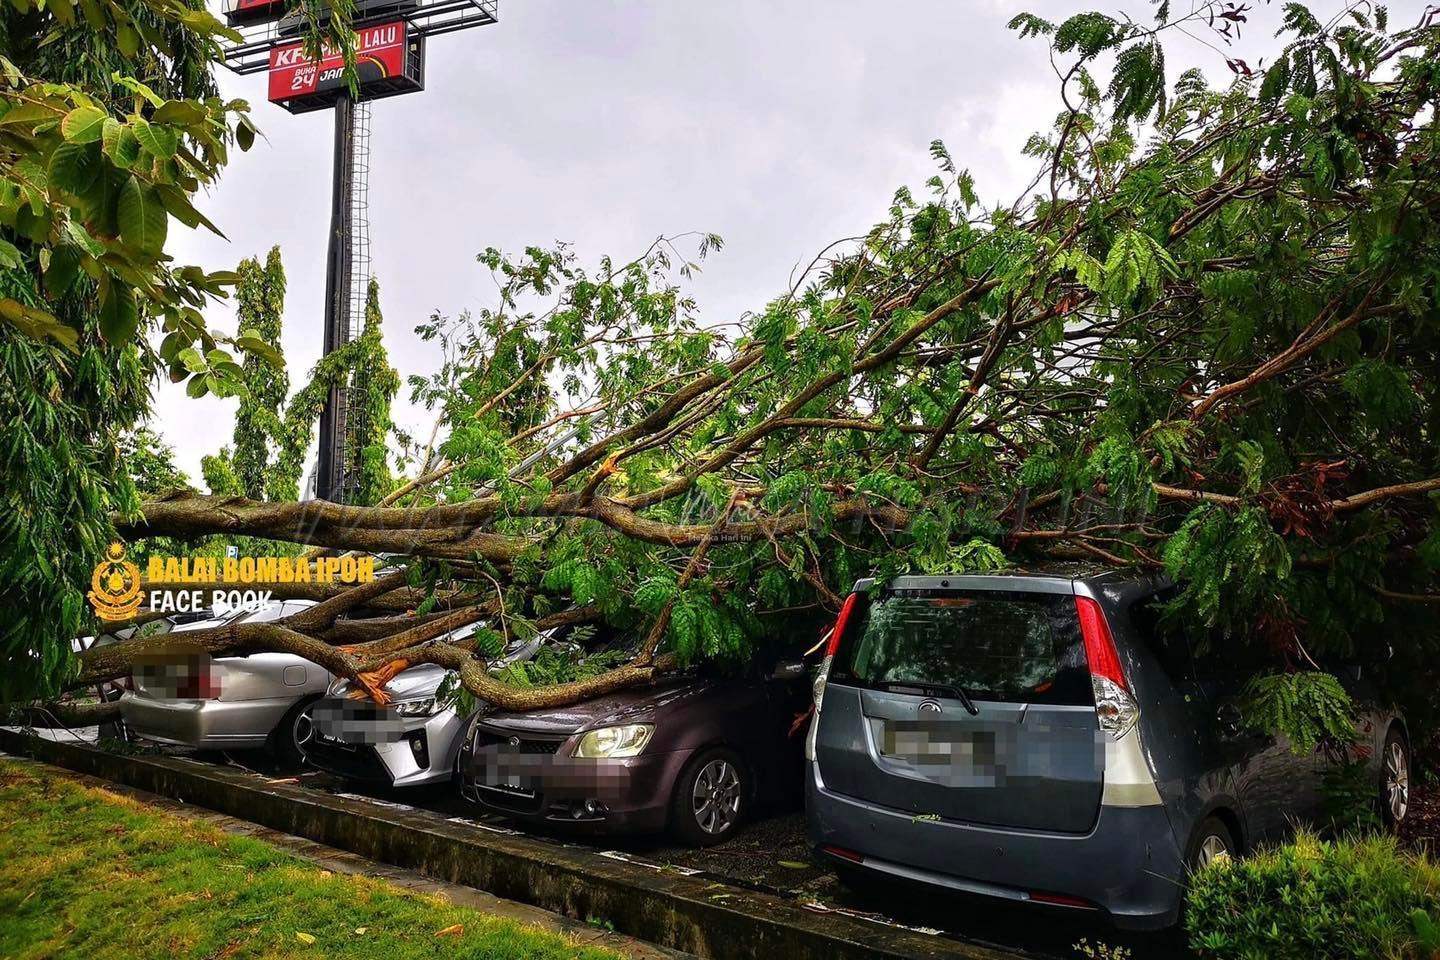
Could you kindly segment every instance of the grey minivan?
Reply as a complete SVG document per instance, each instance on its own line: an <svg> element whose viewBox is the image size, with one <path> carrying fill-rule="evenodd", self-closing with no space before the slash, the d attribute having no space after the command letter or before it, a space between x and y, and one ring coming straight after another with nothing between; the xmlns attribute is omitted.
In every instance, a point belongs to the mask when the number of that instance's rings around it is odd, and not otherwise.
<svg viewBox="0 0 1440 960"><path fill-rule="evenodd" d="M1064 571L901 577L883 585L862 579L844 603L815 684L816 711L806 748L806 801L809 841L845 879L898 878L971 894L1102 912L1121 928L1160 928L1176 922L1189 869L1284 837L1295 822L1319 818L1326 754L1296 755L1282 737L1255 734L1243 726L1236 700L1253 667L1232 655L1219 657L1161 625L1161 605L1174 592L1165 578L1110 571ZM1385 820L1396 824L1408 811L1409 746L1403 719L1381 706L1359 666L1336 672L1357 703L1361 745Z"/></svg>

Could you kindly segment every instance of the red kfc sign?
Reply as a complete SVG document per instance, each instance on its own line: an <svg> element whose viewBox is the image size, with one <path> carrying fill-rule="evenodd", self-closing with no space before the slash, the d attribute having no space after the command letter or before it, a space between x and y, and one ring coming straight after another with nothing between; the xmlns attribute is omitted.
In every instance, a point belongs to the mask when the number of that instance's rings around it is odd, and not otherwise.
<svg viewBox="0 0 1440 960"><path fill-rule="evenodd" d="M343 57L339 52L329 52L318 62L306 58L301 43L273 48L270 53L268 100L274 102L287 101L342 87L344 66ZM402 75L404 71L407 40L407 23L403 20L362 28L357 32L356 53L356 68L361 89L368 83Z"/></svg>
<svg viewBox="0 0 1440 960"><path fill-rule="evenodd" d="M231 24L247 24L279 18L285 11L287 0L234 0L225 8L226 16Z"/></svg>

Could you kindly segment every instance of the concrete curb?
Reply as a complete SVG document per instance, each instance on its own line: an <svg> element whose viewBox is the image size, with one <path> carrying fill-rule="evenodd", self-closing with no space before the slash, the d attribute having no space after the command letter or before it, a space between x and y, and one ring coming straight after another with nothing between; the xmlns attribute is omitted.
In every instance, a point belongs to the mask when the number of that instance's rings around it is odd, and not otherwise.
<svg viewBox="0 0 1440 960"><path fill-rule="evenodd" d="M623 934L703 957L725 960L760 957L800 960L920 960L1017 960L1017 955L959 941L834 914L817 913L783 897L720 885L705 879L665 873L520 836L486 832L429 811L396 809L268 781L257 775L169 757L129 756L0 729L0 749L220 812L362 856L578 919L602 917Z"/></svg>

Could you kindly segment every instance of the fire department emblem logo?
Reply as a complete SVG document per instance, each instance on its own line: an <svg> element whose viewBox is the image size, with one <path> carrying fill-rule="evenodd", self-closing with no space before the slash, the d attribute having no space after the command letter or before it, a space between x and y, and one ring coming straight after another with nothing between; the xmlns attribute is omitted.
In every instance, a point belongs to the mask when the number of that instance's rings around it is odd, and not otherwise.
<svg viewBox="0 0 1440 960"><path fill-rule="evenodd" d="M104 621L118 621L128 619L136 614L141 602L141 580L139 568L126 560L124 546L116 541L107 546L105 558L94 569L91 580L91 590L86 594L97 616Z"/></svg>

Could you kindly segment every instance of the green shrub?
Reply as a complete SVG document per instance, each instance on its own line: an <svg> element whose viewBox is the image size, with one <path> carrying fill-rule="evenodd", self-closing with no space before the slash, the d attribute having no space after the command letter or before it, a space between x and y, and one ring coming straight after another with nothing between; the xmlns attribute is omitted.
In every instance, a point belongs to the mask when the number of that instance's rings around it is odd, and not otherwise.
<svg viewBox="0 0 1440 960"><path fill-rule="evenodd" d="M1192 948L1199 957L1220 960L1322 960L1326 958L1376 958L1382 960L1428 960L1436 956L1435 929L1440 920L1440 866L1398 848L1393 838L1383 836L1325 841L1305 832L1292 843L1239 860L1216 862L1192 878L1186 924Z"/></svg>
<svg viewBox="0 0 1440 960"><path fill-rule="evenodd" d="M1364 759L1357 759L1342 763L1327 763L1320 789L1326 834L1338 834L1348 831L1364 834L1375 833L1384 828L1376 801L1375 776Z"/></svg>

